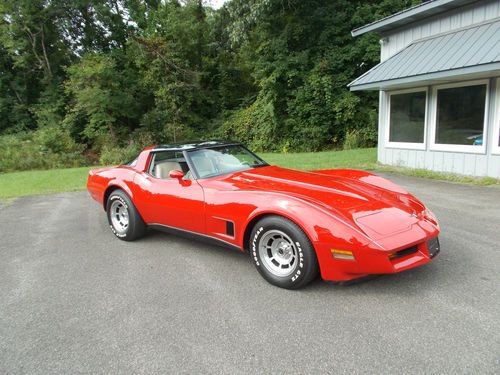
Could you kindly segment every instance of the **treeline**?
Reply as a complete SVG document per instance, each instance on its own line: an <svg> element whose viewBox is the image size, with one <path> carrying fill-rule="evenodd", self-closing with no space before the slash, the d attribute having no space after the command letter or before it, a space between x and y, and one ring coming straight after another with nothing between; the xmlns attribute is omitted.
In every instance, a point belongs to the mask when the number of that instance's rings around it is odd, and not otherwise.
<svg viewBox="0 0 500 375"><path fill-rule="evenodd" d="M378 36L373 34L352 39L350 30L409 6L416 0L232 0L219 10L213 10L200 0L27 0L0 2L0 171L117 162L132 156L141 146L199 138L219 138L241 140L254 149L285 152L374 145L376 141L377 93L351 93L345 85L377 63L379 58Z"/></svg>

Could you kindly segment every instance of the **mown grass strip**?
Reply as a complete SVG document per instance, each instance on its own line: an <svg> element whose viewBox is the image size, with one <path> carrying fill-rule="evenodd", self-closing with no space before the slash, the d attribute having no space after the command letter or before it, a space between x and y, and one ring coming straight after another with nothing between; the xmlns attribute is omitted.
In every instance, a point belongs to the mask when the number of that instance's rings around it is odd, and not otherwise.
<svg viewBox="0 0 500 375"><path fill-rule="evenodd" d="M376 148L358 149L353 150L279 154L275 153L260 153L262 158L271 164L290 168L306 170L347 168L384 171L404 175L479 185L500 185L500 180L488 177L477 178L453 174L441 173L431 171L378 165L376 161ZM88 170L94 167L29 171L6 173L0 174L0 200L4 200L22 196L46 194L73 191L80 191L85 189Z"/></svg>
<svg viewBox="0 0 500 375"><path fill-rule="evenodd" d="M5 200L5 199L23 196L56 193L60 192L77 191L85 189L87 176L89 167L84 167L80 168L75 168L47 170L27 171L6 173L0 174L0 199Z"/></svg>

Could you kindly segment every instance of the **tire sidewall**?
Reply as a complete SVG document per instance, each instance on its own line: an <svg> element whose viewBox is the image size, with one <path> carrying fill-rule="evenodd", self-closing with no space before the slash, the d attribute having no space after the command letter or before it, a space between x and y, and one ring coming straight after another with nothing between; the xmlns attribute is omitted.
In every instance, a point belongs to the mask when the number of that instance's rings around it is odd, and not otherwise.
<svg viewBox="0 0 500 375"><path fill-rule="evenodd" d="M106 208L108 223L114 235L120 239L127 241L129 241L135 238L134 230L137 225L136 211L130 199L123 191L119 190L114 190L109 197L107 203ZM118 233L114 227L112 223L110 212L110 208L112 203L117 200L127 209L129 218L129 224L125 233Z"/></svg>
<svg viewBox="0 0 500 375"><path fill-rule="evenodd" d="M298 226L286 219L279 217L268 217L259 221L252 231L249 243L250 254L254 264L259 272L266 280L272 284L283 288L292 289L297 289L309 282L311 277L311 273L314 273L314 267L317 263L315 252L308 238ZM260 257L258 246L260 241L264 234L273 229L281 231L288 235L294 243L298 254L298 263L293 273L284 277L275 275L267 269Z"/></svg>

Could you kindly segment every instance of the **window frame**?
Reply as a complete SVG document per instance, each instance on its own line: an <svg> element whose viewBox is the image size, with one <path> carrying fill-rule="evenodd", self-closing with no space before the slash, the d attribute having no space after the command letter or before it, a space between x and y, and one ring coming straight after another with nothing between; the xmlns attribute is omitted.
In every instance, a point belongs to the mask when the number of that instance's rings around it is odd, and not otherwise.
<svg viewBox="0 0 500 375"><path fill-rule="evenodd" d="M491 142L491 153L495 155L500 155L500 77L496 78L495 87L495 98L493 108L494 111L493 116L493 127L492 132L493 134Z"/></svg>
<svg viewBox="0 0 500 375"><path fill-rule="evenodd" d="M427 138L428 110L429 104L429 91L428 87L416 87L418 88L402 89L404 90L386 91L387 99L386 121L385 134L384 138L385 147L390 148L405 149L422 150L426 150ZM425 101L424 124L424 135L422 143L414 142L394 142L390 141L391 113L391 98L393 95L415 93L417 92L425 92Z"/></svg>
<svg viewBox="0 0 500 375"><path fill-rule="evenodd" d="M432 151L443 151L469 153L480 154L486 154L486 145L488 141L488 111L490 104L490 86L489 79L481 79L481 80L465 81L432 86L432 108L431 115L432 117L430 127L430 142L429 149ZM437 105L438 95L438 91L442 89L456 88L461 87L476 86L479 85L486 85L486 92L484 106L483 137L483 143L481 146L452 144L444 144L436 143L437 119L437 114L438 110Z"/></svg>

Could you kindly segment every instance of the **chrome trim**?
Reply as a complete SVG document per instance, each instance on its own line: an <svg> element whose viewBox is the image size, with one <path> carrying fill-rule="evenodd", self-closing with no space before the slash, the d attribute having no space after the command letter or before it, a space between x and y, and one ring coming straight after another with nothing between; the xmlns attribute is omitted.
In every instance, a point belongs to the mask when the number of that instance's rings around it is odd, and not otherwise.
<svg viewBox="0 0 500 375"><path fill-rule="evenodd" d="M244 251L242 248L237 245L234 244L216 237L184 229L167 225L156 223L151 223L147 225L150 227L158 227L168 229L175 231L184 232L182 233L190 234L195 236L202 237L219 242L221 242L226 245L237 249L242 252Z"/></svg>

